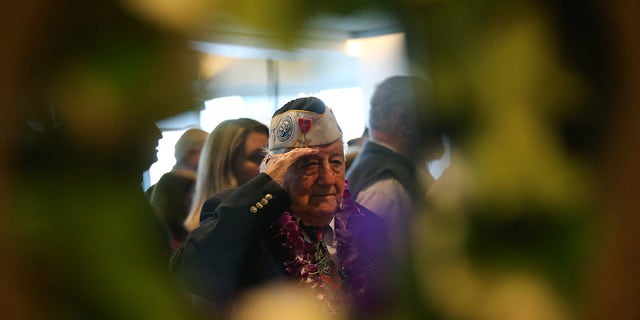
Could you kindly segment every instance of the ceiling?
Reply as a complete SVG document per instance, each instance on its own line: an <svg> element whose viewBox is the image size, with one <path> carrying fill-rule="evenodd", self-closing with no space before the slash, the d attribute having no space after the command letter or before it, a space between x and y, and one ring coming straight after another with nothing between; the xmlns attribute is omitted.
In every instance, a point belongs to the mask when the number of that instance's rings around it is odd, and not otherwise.
<svg viewBox="0 0 640 320"><path fill-rule="evenodd" d="M327 14L319 14L305 18L304 29L299 32L301 35L296 43L297 48L293 51L307 50L332 51L343 52L344 42L349 39L363 38L402 32L401 24L391 14L378 10L368 10L347 15ZM265 31L245 25L230 17L220 17L215 23L208 26L200 38L194 41L196 49L207 52L226 55L232 52L252 55L249 50L270 50L271 55L282 55L291 54L291 49L278 53L281 48L277 47L272 36ZM238 50L243 47L246 51Z"/></svg>

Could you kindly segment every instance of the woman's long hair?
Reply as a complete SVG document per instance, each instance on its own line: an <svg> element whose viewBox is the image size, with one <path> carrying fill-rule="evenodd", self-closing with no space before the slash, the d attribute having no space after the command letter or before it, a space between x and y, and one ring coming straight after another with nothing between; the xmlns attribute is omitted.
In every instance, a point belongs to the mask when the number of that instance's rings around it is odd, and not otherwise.
<svg viewBox="0 0 640 320"><path fill-rule="evenodd" d="M255 120L247 118L234 119L226 120L220 123L209 135L202 150L198 167L198 171L194 196L190 212L185 220L184 224L188 231L191 231L199 225L201 208L205 201L216 193L223 190L238 187L237 173L233 171L234 155L244 146L247 136L252 132L258 132L268 135L269 131L267 126Z"/></svg>

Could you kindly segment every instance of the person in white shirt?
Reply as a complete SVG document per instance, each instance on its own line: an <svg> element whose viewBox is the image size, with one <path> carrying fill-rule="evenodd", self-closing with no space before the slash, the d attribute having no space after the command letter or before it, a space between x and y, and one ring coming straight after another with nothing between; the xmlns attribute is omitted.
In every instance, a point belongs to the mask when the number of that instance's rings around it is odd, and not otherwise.
<svg viewBox="0 0 640 320"><path fill-rule="evenodd" d="M434 180L427 170L427 162L440 158L445 150L441 137L434 128L424 124L422 115L428 106L426 94L428 87L427 81L416 77L402 76L395 76L387 79L378 85L371 99L371 106L369 116L369 138L345 176L349 182L349 190L355 200L383 218L389 227L396 249L402 251L413 217L423 203L428 189Z"/></svg>

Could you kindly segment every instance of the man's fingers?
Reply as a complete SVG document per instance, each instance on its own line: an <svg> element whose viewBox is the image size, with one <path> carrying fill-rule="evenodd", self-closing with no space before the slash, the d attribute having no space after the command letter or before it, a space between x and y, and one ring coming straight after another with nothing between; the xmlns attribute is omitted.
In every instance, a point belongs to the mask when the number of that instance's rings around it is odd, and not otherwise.
<svg viewBox="0 0 640 320"><path fill-rule="evenodd" d="M272 177L271 178L280 183L281 183L290 167L299 159L306 156L317 154L319 150L311 148L296 148L282 154L267 155L263 161L262 166L262 171Z"/></svg>
<svg viewBox="0 0 640 320"><path fill-rule="evenodd" d="M308 156L314 154L318 154L319 150L311 148L296 148L286 153L279 155L282 156L282 160L286 162L290 165L302 157Z"/></svg>
<svg viewBox="0 0 640 320"><path fill-rule="evenodd" d="M303 157L318 153L319 150L311 148L296 148L284 154L273 155L267 160L267 164L273 162L273 165L283 165L290 166L299 159Z"/></svg>

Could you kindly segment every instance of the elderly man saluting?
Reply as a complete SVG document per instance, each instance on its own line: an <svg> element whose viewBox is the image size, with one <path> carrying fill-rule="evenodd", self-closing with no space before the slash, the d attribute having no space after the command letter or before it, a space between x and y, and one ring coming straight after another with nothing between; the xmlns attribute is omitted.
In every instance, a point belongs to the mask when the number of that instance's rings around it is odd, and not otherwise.
<svg viewBox="0 0 640 320"><path fill-rule="evenodd" d="M386 303L384 297L389 294L384 285L389 275L384 264L389 257L387 231L382 220L362 206L349 199L345 178L345 159L342 132L331 110L319 98L307 97L291 101L275 112L270 125L269 153L262 163L261 173L245 185L216 194L203 205L200 226L191 233L172 259L171 266L180 284L191 293L204 298L222 310L228 310L238 296L248 290L278 280L288 280L316 291L315 295L329 314L347 310L350 317L365 316Z"/></svg>

